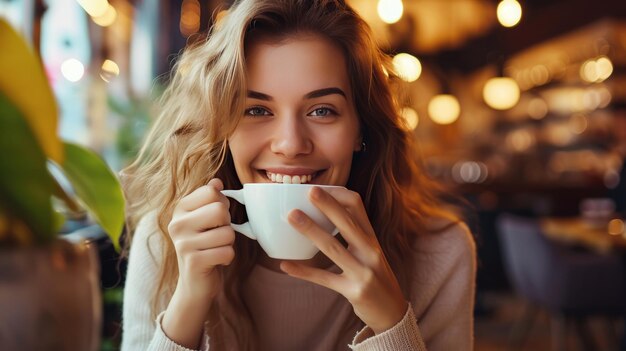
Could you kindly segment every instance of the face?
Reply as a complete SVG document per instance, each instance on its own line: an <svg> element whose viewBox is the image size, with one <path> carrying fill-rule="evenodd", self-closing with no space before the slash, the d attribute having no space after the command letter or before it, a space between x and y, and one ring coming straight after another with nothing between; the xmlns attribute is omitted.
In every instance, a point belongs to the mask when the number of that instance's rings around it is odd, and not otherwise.
<svg viewBox="0 0 626 351"><path fill-rule="evenodd" d="M247 47L246 63L248 90L244 115L228 142L237 174L242 184L264 182L346 185L349 176L353 153L359 150L361 141L358 120L353 102L344 55L341 50L329 41L317 36L308 36L288 39L279 43L263 40L253 43Z"/></svg>

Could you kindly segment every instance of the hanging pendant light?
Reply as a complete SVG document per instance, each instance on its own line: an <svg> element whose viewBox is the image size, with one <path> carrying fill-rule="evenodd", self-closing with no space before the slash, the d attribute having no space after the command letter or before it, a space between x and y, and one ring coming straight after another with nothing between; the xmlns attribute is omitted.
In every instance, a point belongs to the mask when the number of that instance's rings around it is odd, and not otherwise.
<svg viewBox="0 0 626 351"><path fill-rule="evenodd" d="M497 110L507 110L512 108L519 102L521 92L516 80L512 78L508 77L504 74L505 69L504 68L506 60L504 56L501 55L495 59L496 67L496 76L489 79L485 84L482 91L483 98L486 104L490 107Z"/></svg>

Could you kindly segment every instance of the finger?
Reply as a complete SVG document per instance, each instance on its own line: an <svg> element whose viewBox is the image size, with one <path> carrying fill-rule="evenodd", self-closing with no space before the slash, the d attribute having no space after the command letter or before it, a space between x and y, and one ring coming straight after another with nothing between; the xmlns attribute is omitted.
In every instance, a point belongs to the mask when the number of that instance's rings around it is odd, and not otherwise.
<svg viewBox="0 0 626 351"><path fill-rule="evenodd" d="M353 215L361 227L372 234L374 234L373 229L362 200L358 192L355 192L342 187L334 187L322 189L328 193Z"/></svg>
<svg viewBox="0 0 626 351"><path fill-rule="evenodd" d="M218 247L209 249L195 252L189 258L190 264L195 267L211 268L218 265L228 265L232 262L235 257L235 252L233 246L222 246Z"/></svg>
<svg viewBox="0 0 626 351"><path fill-rule="evenodd" d="M313 220L300 210L294 209L288 213L288 221L293 227L312 241L316 247L344 271L352 271L360 265L352 255L336 238L316 224Z"/></svg>
<svg viewBox="0 0 626 351"><path fill-rule="evenodd" d="M188 236L183 239L176 240L174 244L178 252L186 252L206 250L223 246L229 246L233 244L235 239L235 231L229 226L225 226Z"/></svg>
<svg viewBox="0 0 626 351"><path fill-rule="evenodd" d="M230 225L227 225L209 230L199 234L194 240L205 242L209 241L208 242L212 247L227 246L231 245L232 246L236 238L236 233Z"/></svg>
<svg viewBox="0 0 626 351"><path fill-rule="evenodd" d="M367 235L358 220L332 196L321 188L317 187L313 187L310 192L309 195L313 204L317 207L335 224L342 236L349 244L362 246L368 243Z"/></svg>
<svg viewBox="0 0 626 351"><path fill-rule="evenodd" d="M181 222L191 230L195 232L200 232L230 224L231 217L230 216L229 206L221 202L212 202L192 211L180 215L175 221Z"/></svg>
<svg viewBox="0 0 626 351"><path fill-rule="evenodd" d="M220 192L223 188L221 180L214 178L206 185L200 187L184 197L180 201L177 208L184 211L192 211L206 204L214 202L221 202L229 206L229 200Z"/></svg>
<svg viewBox="0 0 626 351"><path fill-rule="evenodd" d="M341 276L325 270L315 268L294 262L284 261L280 265L281 270L290 276L314 283L315 284L331 289L341 294Z"/></svg>

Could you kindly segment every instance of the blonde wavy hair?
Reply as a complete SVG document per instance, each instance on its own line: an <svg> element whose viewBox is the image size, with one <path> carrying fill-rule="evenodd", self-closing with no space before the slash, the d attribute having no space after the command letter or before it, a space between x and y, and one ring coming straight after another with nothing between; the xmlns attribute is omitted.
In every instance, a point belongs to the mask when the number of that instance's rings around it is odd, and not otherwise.
<svg viewBox="0 0 626 351"><path fill-rule="evenodd" d="M441 200L442 187L427 177L417 157L418 153L412 135L405 130L395 98L394 83L397 79L388 56L379 49L372 37L370 28L343 0L243 0L235 2L226 15L207 35L207 39L186 48L175 65L170 83L160 100L160 112L136 160L121 173L128 202L128 225L131 233L142 216L156 209L163 254L158 287L152 298L153 315L160 301L172 295L178 276L176 254L167 229L174 207L180 199L215 177L222 179L226 188L241 188L226 142L243 115L246 94L245 46L260 35L281 40L304 34L315 34L327 38L343 50L363 139L367 144L367 151L355 153L347 187L360 194L386 257L404 289L408 273L402 263L410 254L414 237L433 230L428 221L434 218L456 219L451 213L443 209ZM239 343L237 350L255 350L255 330L249 311L242 298L242 283L255 265L260 249L254 241L238 234L235 244L236 258L230 266L223 268L225 287L211 313L219 318L209 318L212 341L222 340L227 327ZM232 217L235 222L246 220L242 206L232 205ZM126 244L127 249L133 237L129 234ZM229 321L225 315L238 316ZM229 309L235 313L219 313Z"/></svg>

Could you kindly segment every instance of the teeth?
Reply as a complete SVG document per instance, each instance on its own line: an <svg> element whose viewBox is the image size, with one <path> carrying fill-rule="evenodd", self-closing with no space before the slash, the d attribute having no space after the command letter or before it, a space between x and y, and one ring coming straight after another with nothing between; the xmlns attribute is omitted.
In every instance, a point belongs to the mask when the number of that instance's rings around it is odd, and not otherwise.
<svg viewBox="0 0 626 351"><path fill-rule="evenodd" d="M267 177L273 182L287 184L306 184L312 180L313 175L285 175L268 172L266 172Z"/></svg>

